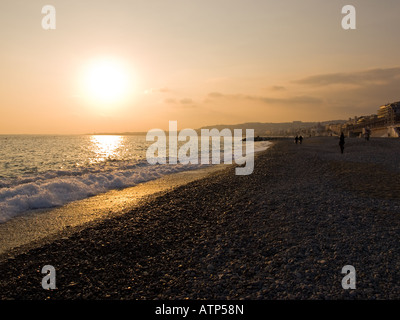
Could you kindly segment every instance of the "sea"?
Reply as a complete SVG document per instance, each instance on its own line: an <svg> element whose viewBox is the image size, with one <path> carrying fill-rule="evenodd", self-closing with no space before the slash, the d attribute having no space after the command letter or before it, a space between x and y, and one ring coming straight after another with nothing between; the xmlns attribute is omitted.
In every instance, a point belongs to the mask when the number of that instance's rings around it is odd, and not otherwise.
<svg viewBox="0 0 400 320"><path fill-rule="evenodd" d="M213 164L183 164L179 162L175 164L170 164L169 158L165 164L150 164L146 156L147 148L155 142L146 141L146 135L0 135L0 224L16 217L27 214L34 210L58 207L74 201L83 199L106 192L110 190L131 187L141 183L157 179L169 174L203 168ZM266 141L254 142L254 153L269 148L270 142ZM220 145L221 159L223 159L223 144ZM178 149L185 142L179 142ZM245 154L245 146L243 142L243 154ZM202 150L198 151L200 158Z"/></svg>

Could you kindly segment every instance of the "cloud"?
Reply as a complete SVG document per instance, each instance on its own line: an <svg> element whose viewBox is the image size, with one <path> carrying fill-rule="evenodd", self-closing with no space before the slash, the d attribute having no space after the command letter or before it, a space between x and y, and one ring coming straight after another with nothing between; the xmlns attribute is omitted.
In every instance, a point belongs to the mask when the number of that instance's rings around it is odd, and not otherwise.
<svg viewBox="0 0 400 320"><path fill-rule="evenodd" d="M272 86L270 89L273 91L284 91L287 89L283 86L279 86L275 85L276 86Z"/></svg>
<svg viewBox="0 0 400 320"><path fill-rule="evenodd" d="M400 100L400 67L393 67L368 69L355 72L345 72L318 74L293 80L290 86L271 85L265 88L270 91L258 94L236 93L225 93L221 91L210 91L207 95L205 101L224 110L233 110L235 106L240 105L245 106L245 110L257 114L266 115L270 117L305 120L310 119L318 120L341 119L347 119L348 117L375 114L381 105Z"/></svg>
<svg viewBox="0 0 400 320"><path fill-rule="evenodd" d="M179 101L181 104L192 104L194 103L192 99L186 98L182 99Z"/></svg>
<svg viewBox="0 0 400 320"><path fill-rule="evenodd" d="M171 91L168 88L164 87L161 88L151 88L144 91L145 94L150 94L163 93L167 93Z"/></svg>
<svg viewBox="0 0 400 320"><path fill-rule="evenodd" d="M309 96L301 95L303 96L297 96L285 98L275 98L259 96L248 95L238 94L224 94L217 92L213 92L208 94L208 98L213 99L218 98L222 98L238 100L246 100L257 101L262 102L268 104L285 104L283 105L292 104L290 105L299 104L319 104L323 102L320 98Z"/></svg>
<svg viewBox="0 0 400 320"><path fill-rule="evenodd" d="M294 96L296 97L282 98L265 98L261 97L257 99L261 101L262 101L266 103L275 104L319 104L323 103L323 100L319 98L310 96Z"/></svg>
<svg viewBox="0 0 400 320"><path fill-rule="evenodd" d="M208 94L208 97L213 98L219 98L224 97L224 95L218 92L212 92Z"/></svg>
<svg viewBox="0 0 400 320"><path fill-rule="evenodd" d="M297 84L313 86L326 86L340 84L349 85L359 85L359 86L371 84L382 85L390 83L392 81L400 78L400 67L393 67L395 68L378 69L374 69L356 72L348 73L336 73L315 75L304 78L293 82Z"/></svg>
<svg viewBox="0 0 400 320"><path fill-rule="evenodd" d="M169 99L165 99L164 102L168 104L174 104L178 102L176 100L172 98L167 98Z"/></svg>
<svg viewBox="0 0 400 320"><path fill-rule="evenodd" d="M303 90L306 88L318 93L318 95L324 97L326 107L336 111L345 110L349 113L356 115L375 113L379 106L391 102L398 101L400 97L400 67L394 67L390 68L378 68L356 72L323 74L308 77L295 81L297 84L305 86Z"/></svg>
<svg viewBox="0 0 400 320"><path fill-rule="evenodd" d="M188 98L177 99L173 98L166 98L168 99L164 99L164 103L174 105L174 108L194 108L196 107L195 103L192 99Z"/></svg>

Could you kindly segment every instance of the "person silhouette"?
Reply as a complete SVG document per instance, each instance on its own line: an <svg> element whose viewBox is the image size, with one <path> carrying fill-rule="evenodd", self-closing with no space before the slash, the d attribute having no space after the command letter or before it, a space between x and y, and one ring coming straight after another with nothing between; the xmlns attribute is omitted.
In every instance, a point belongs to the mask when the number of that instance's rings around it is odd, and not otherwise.
<svg viewBox="0 0 400 320"><path fill-rule="evenodd" d="M302 144L303 138L300 134L299 140L300 144Z"/></svg>
<svg viewBox="0 0 400 320"><path fill-rule="evenodd" d="M296 134L295 141L296 145L297 144L299 139L299 138Z"/></svg>
<svg viewBox="0 0 400 320"><path fill-rule="evenodd" d="M341 151L342 155L344 151L345 138L343 132L342 132L339 139L339 144Z"/></svg>

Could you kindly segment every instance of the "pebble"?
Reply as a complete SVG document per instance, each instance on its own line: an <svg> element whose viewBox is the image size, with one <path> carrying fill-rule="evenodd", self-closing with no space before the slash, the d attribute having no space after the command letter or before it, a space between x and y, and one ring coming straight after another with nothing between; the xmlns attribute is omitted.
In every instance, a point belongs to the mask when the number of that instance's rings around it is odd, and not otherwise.
<svg viewBox="0 0 400 320"><path fill-rule="evenodd" d="M399 197L394 193L386 198L373 189L386 188L385 181L399 178L400 142L385 140L385 156L379 157L359 140L350 140L345 149L346 160L341 156L334 138L304 139L302 146L284 140L278 141L268 150L256 156L254 174L244 177L236 176L232 167L203 180L196 181L154 198L125 214L99 223L70 236L67 241L62 240L48 244L0 263L0 299L46 299L49 293L41 288L38 267L48 264L54 265L57 271L57 289L51 295L51 299L73 299L79 297L123 299L237 299L400 299L400 285L397 268L400 264L398 233L400 222L398 218ZM341 268L348 264L356 266L357 280L372 285L358 285L356 290L346 291L341 287ZM371 170L377 162L389 172L384 180L374 181L376 170ZM352 146L357 146L357 153L353 153Z"/></svg>

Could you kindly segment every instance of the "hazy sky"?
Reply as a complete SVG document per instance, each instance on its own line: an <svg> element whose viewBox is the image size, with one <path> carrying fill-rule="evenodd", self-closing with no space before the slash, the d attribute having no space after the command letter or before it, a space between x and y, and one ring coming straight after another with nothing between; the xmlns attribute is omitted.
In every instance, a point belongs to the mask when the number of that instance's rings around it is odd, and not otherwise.
<svg viewBox="0 0 400 320"><path fill-rule="evenodd" d="M251 122L322 121L375 113L380 105L400 100L400 25L398 21L400 0L326 1L322 0L61 0L38 1L34 0L0 0L0 133L70 133L144 131L154 128L167 129L169 120L177 120L179 128L196 128L205 125ZM123 68L126 81L119 83L110 76L105 76L120 88L123 84L129 87L114 101L101 101L101 94L95 97L84 83L91 67L100 59L117 62ZM343 6L349 4L356 7L356 30L344 30L341 25ZM56 8L56 30L42 29L42 7L49 4ZM92 80L98 91L108 91Z"/></svg>

